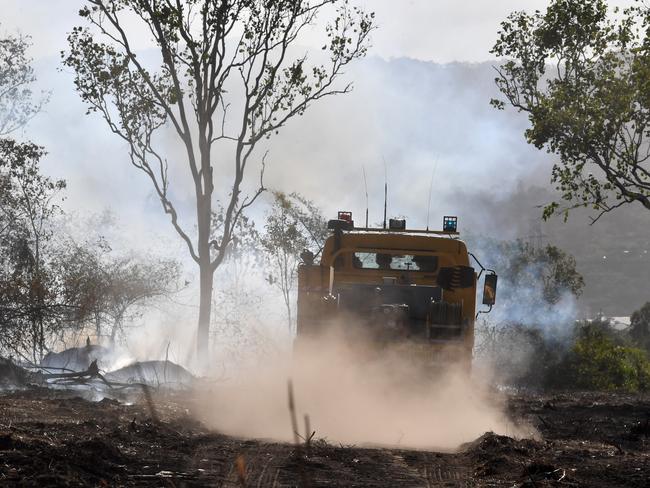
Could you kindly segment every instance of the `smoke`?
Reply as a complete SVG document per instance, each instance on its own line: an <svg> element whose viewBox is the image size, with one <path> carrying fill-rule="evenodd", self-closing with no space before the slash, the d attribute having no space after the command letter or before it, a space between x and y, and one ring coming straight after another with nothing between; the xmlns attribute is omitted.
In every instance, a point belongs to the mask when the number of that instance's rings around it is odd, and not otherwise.
<svg viewBox="0 0 650 488"><path fill-rule="evenodd" d="M541 242L518 240L504 240L482 236L470 235L466 239L468 249L480 259L484 265L497 271L499 275L499 282L497 303L489 315L484 317L495 323L516 323L535 327L550 335L555 335L578 317L578 297L582 287L581 278L571 255Z"/></svg>
<svg viewBox="0 0 650 488"><path fill-rule="evenodd" d="M530 264L521 272L526 276L525 280L514 283L508 280L507 274L499 283L499 293L498 304L487 318L491 323L500 324L521 324L539 329L547 337L560 338L570 333L570 326L578 317L577 297L568 290L560 290L560 295L556 302L550 303L545 299L543 278L546 270L539 264Z"/></svg>
<svg viewBox="0 0 650 488"><path fill-rule="evenodd" d="M505 415L503 406L495 395L485 388L482 380L472 377L458 365L451 363L426 372L419 363L410 360L409 350L399 346L388 349L377 349L358 339L352 340L338 328L331 328L328 333L309 339L301 338L296 353L267 358L265 364L209 389L203 386L196 393L195 415L209 426L230 435L289 441L293 439L288 404L287 383L290 378L294 387L297 418L303 439L303 415L309 415L311 428L316 432L315 436L334 443L430 448L450 450L489 431L512 436L522 436L534 434L529 427L516 424Z"/></svg>
<svg viewBox="0 0 650 488"><path fill-rule="evenodd" d="M529 243L522 240L507 240L478 236L467 236L468 248L487 266L497 271L499 278L496 304L488 314L480 314L475 326L475 363L488 368L494 372L494 380L501 385L528 386L540 386L543 380L541 372L548 367L552 356L554 361L562 357L572 344L575 320L579 317L578 294L580 287L580 277L573 266L572 257L542 243L532 234ZM481 304L481 288L476 303Z"/></svg>
<svg viewBox="0 0 650 488"><path fill-rule="evenodd" d="M425 40L410 20L407 37L396 43L394 29L400 30L392 3L381 0L376 7L380 24L374 55L350 69L348 78L356 84L351 94L327 100L291 123L270 144L267 187L303 193L333 216L337 210L352 210L358 222L365 209L362 168L367 172L371 222L381 219L385 158L389 183L389 214L407 216L410 228L439 227L443 215L459 215L461 232L487 233L509 239L530 235L530 222L542 213L536 206L548 202L552 195L530 194L529 185L548 185L551 157L527 145L522 135L528 121L511 110L499 112L489 107L489 99L498 95L494 83L493 62L443 64L412 59L486 59L489 38L515 2L489 7L495 22L486 22L482 9L461 12L451 1L447 7L422 1L398 14L412 16L428 33ZM52 90L52 102L30 125L28 135L50 151L43 170L69 182L65 210L101 211L110 205L123 227L112 233L124 240L123 247L176 256L185 261L189 286L185 293L133 323L125 340L129 357L141 359L165 358L190 366L195 346L197 278L194 265L143 175L137 173L128 163L128 151L97 116L85 116L86 109L74 90L71 73L59 68L58 49L66 47L64 33L79 22L75 9L56 8L47 14L47 42L42 42L44 29L34 29L31 13L47 8L30 1L11 8L7 19L35 36L36 68L41 89ZM286 336L264 342L264 334L286 330L276 317L282 313L279 298L248 281L240 286L232 282L230 269L222 270L228 281L217 275L215 300L214 349L230 375L236 364L264 362L262 355L245 362L242 351L263 349L268 354L264 368L268 371L255 382L238 376L232 381L267 393L278 431L270 434L266 424L249 434L290 438L286 406L286 379L293 375L300 409L311 414L317 433L343 439L346 432L355 432L357 417L365 423L366 413L348 416L333 399L317 405L318 391L311 391L321 382L334 399L340 377L330 372L333 366L310 359L303 368L313 364L322 368L304 379L281 355ZM630 273L621 266L602 268L612 261L612 252L600 248L638 239L630 229L647 229L647 219L588 240L595 229L584 226L545 232L547 240L565 239L568 251L593 254L593 282L601 284L591 300L596 311L608 300L619 316L626 313L620 305L626 300L642 303L650 260L646 253L630 264ZM481 261L501 274L497 302L489 324L535 323L554 335L554 325L568 323L577 315L577 301L567 292L552 308L543 302L538 278L515 284L504 280L502 256L487 247L469 247ZM420 400L435 412L449 407L437 393L441 391L461 404L474 404L465 397L476 394L467 382L460 381L458 390L449 386L451 375L439 380L434 394L429 386L403 395L405 402L384 402L383 390L394 391L392 383L362 387L358 397L350 393L350 402L376 412L390 427L384 430L368 419L369 440L358 434L355 440L394 443L400 438L390 424L403 418L385 409L406 410L415 420L427 416L417 408ZM169 147L169 158L173 193L181 215L193 216L192 188L183 177L184 166L175 164L177 147ZM355 354L342 355L348 374L336 365L335 371L365 382ZM519 343L505 353L521 359L522 369L531 358L526 345ZM220 154L215 160L215 178L224 182L230 162ZM265 396L254 394L262 405L241 420L244 425L264 417ZM460 42L439 42L457 35L470 24L474 38ZM433 179L430 223L426 221L429 183ZM397 367L392 361L376 374L383 379ZM237 422L215 421L214 426L236 430ZM442 7L443 16L412 14ZM482 55L466 56L470 45L479 46ZM486 422L488 428L499 415L498 405ZM414 443L438 442L437 433ZM443 19L439 28L431 28L432 17ZM612 273L620 273L619 286L612 286ZM142 43L140 57L147 57L148 42ZM330 406L341 426L326 414ZM475 40L479 23L483 33L480 43ZM432 424L433 430L444 432L447 420L441 426ZM535 277L538 271L531 266L525 274ZM449 22L455 13L465 23ZM251 171L252 185L257 185L258 175ZM418 425L408 425L407 431L418 432ZM109 226L97 223L105 235ZM626 239L612 239L611 235L627 235ZM254 217L264 215L258 205ZM410 49L399 44L409 39ZM188 218L187 232L194 231ZM379 400L369 407L365 401Z"/></svg>

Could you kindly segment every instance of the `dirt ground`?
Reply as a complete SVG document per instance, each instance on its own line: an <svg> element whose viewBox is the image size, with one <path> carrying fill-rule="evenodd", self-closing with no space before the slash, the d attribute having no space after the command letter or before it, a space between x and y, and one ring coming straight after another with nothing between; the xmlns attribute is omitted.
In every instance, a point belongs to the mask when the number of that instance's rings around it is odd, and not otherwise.
<svg viewBox="0 0 650 488"><path fill-rule="evenodd" d="M154 397L155 411L151 410L143 397L127 402L107 399L97 402L86 401L74 393L32 388L0 395L0 486L134 486L333 487L430 487L523 486L650 487L650 397L615 394L510 394L507 401L511 416L536 424L541 436L539 440L518 440L488 433L454 453L449 453L334 445L316 439L308 449L286 444L231 438L208 430L190 417L188 410L174 396Z"/></svg>

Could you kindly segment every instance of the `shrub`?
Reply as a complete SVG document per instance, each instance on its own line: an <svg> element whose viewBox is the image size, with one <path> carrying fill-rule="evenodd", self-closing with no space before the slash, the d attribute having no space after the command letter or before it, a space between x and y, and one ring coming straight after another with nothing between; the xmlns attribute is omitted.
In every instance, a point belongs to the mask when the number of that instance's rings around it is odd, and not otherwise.
<svg viewBox="0 0 650 488"><path fill-rule="evenodd" d="M565 381L571 381L575 388L611 391L611 390L640 391L647 391L650 387L650 362L645 351L640 349L619 344L605 331L599 328L586 326L580 330L574 344L566 358L566 372Z"/></svg>
<svg viewBox="0 0 650 488"><path fill-rule="evenodd" d="M572 331L560 328L546 331L517 324L510 324L489 328L483 326L480 330L481 341L477 350L478 359L489 363L500 382L519 387L550 389L589 390L611 391L618 390L633 392L650 390L650 362L646 351L631 346L625 336L612 329L606 321L578 322Z"/></svg>
<svg viewBox="0 0 650 488"><path fill-rule="evenodd" d="M633 313L630 318L631 319L630 334L631 337L639 347L644 348L645 350L650 352L650 302L648 302L642 307Z"/></svg>

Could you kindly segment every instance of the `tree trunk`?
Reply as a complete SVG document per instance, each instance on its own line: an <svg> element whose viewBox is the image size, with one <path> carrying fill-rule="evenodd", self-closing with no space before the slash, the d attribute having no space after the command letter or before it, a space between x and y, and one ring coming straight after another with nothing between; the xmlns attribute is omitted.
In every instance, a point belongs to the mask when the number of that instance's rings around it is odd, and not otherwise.
<svg viewBox="0 0 650 488"><path fill-rule="evenodd" d="M97 344L101 344L101 330L102 326L100 318L100 314L97 312L94 313L95 317L95 321L96 337Z"/></svg>
<svg viewBox="0 0 650 488"><path fill-rule="evenodd" d="M289 303L287 303L288 323L288 329L289 333L292 333L293 331L293 320L292 315L291 304Z"/></svg>
<svg viewBox="0 0 650 488"><path fill-rule="evenodd" d="M207 365L209 346L209 337L212 301L213 279L214 271L212 264L210 249L211 211L211 191L208 195L197 199L198 244L198 259L200 278L200 291L199 314L197 333L197 354L200 365L203 367ZM211 188L209 181L205 186Z"/></svg>
<svg viewBox="0 0 650 488"><path fill-rule="evenodd" d="M200 180L196 180L198 240L197 244L200 279L200 291L199 314L197 333L197 356L201 367L206 367L208 363L209 343L214 269L211 256L212 218L213 169L211 165L211 143L207 135L209 116L205 113L200 113L199 120ZM226 238L225 233L221 244L225 242Z"/></svg>
<svg viewBox="0 0 650 488"><path fill-rule="evenodd" d="M113 347L115 346L115 341L118 330L121 329L122 325L122 318L121 314L118 314L115 318L114 320L112 329L110 337L110 346Z"/></svg>
<svg viewBox="0 0 650 488"><path fill-rule="evenodd" d="M206 365L208 357L209 334L212 302L213 278L213 273L209 259L205 260L201 258L200 267L200 294L199 315L197 335L197 353L199 361L202 365Z"/></svg>
<svg viewBox="0 0 650 488"><path fill-rule="evenodd" d="M44 354L44 324L43 322L42 311L39 317L39 362L43 360Z"/></svg>
<svg viewBox="0 0 650 488"><path fill-rule="evenodd" d="M293 332L292 331L292 314L290 296L290 292L286 280L283 284L283 290L282 288L283 297L285 304L287 312L288 328L289 333Z"/></svg>

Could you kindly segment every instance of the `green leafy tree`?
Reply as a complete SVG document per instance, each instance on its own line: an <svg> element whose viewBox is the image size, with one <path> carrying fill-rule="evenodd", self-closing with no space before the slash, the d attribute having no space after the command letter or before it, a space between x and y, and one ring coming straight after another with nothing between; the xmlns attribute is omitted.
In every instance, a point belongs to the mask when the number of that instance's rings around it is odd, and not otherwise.
<svg viewBox="0 0 650 488"><path fill-rule="evenodd" d="M287 194L280 192L273 192L273 203L266 219L265 230L261 238L262 247L268 258L269 270L267 281L278 288L282 294L287 314L287 322L289 331L293 331L293 292L297 276L297 270L302 251L309 250L315 254L321 250L327 236L327 228L326 221L319 209L310 201L297 193Z"/></svg>
<svg viewBox="0 0 650 488"><path fill-rule="evenodd" d="M366 54L369 33L372 28L372 15L350 6L346 0L309 1L305 0L88 0L79 13L88 23L88 28L75 28L69 36L70 51L64 55L64 64L74 70L76 90L92 111L101 114L111 130L127 143L132 164L148 177L173 225L199 269L200 289L197 343L200 359L206 359L209 331L214 272L223 262L236 233L238 219L263 191L263 181L245 197L246 183L252 160L258 160L263 176L264 157L257 158L255 150L259 144L278 132L291 118L301 115L317 100L349 91L350 84L339 85L338 80L347 65ZM295 55L293 48L307 29L313 29L317 15L334 12L334 18L325 28L324 49L328 55L326 64L310 64L306 55ZM169 184L168 159L180 168L184 168L194 188L195 213L190 223L180 215ZM151 36L156 48L145 55L135 51L136 24ZM213 227L213 203L224 201L223 222L217 236ZM183 152L168 153L171 133Z"/></svg>
<svg viewBox="0 0 650 488"><path fill-rule="evenodd" d="M630 335L635 342L641 347L650 352L650 302L648 302L630 316Z"/></svg>
<svg viewBox="0 0 650 488"><path fill-rule="evenodd" d="M606 0L552 0L545 12L514 12L503 22L491 53L506 59L497 69L496 85L504 97L491 103L502 110L507 104L528 115L530 127L525 134L527 141L539 149L544 148L559 158L552 169L552 182L560 192L565 205L553 201L544 210L545 219L556 213L564 213L565 219L571 209L582 206L593 208L596 212L593 223L605 213L628 203L637 202L650 210L650 32L650 9L640 3L614 16L609 15Z"/></svg>

